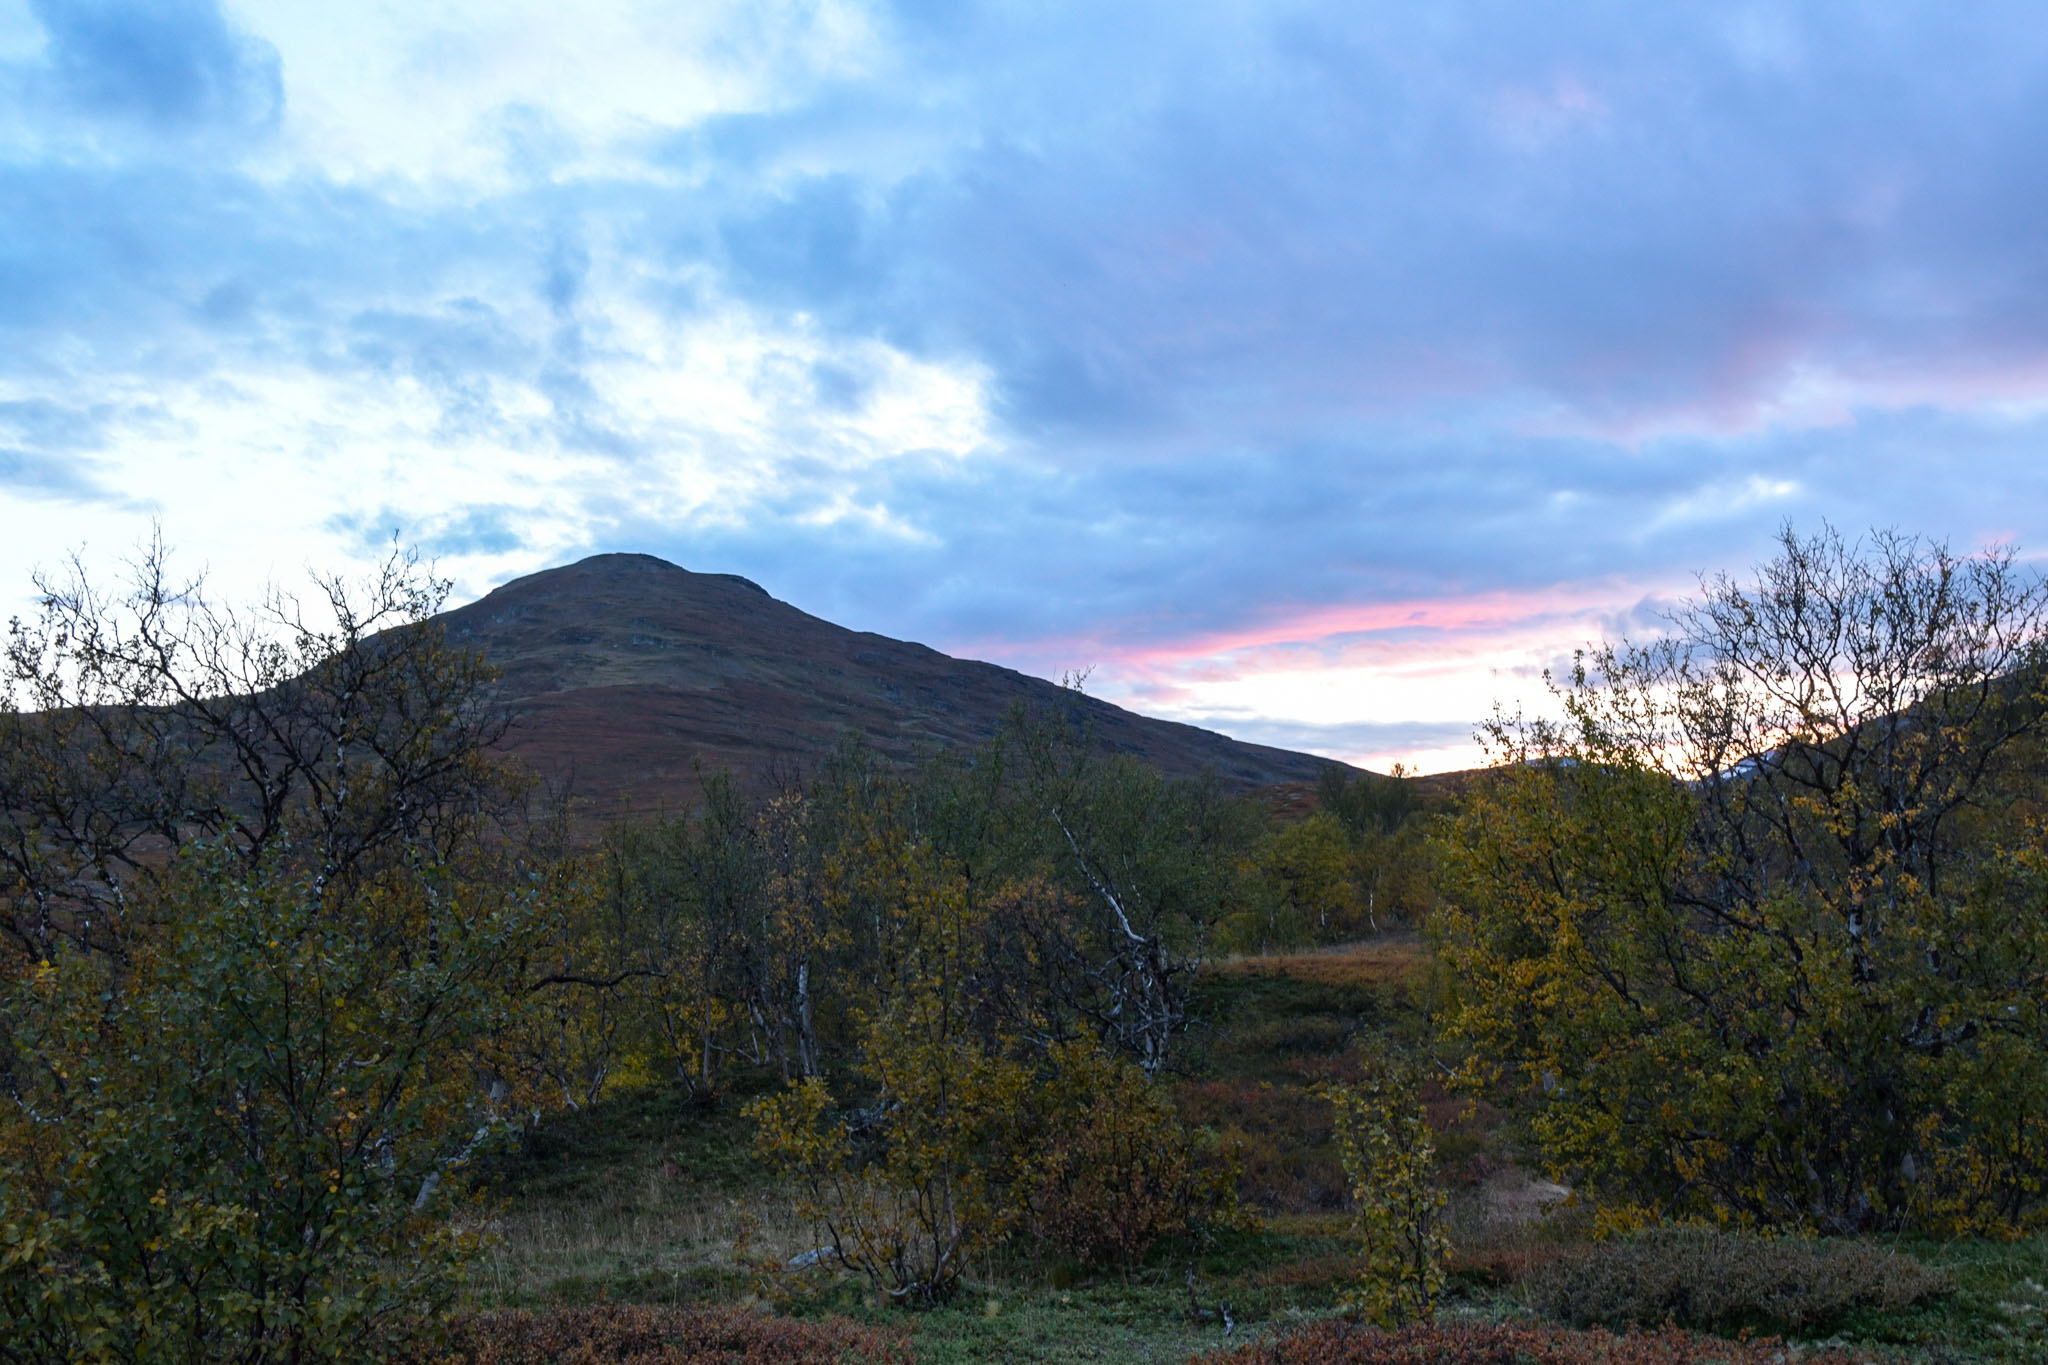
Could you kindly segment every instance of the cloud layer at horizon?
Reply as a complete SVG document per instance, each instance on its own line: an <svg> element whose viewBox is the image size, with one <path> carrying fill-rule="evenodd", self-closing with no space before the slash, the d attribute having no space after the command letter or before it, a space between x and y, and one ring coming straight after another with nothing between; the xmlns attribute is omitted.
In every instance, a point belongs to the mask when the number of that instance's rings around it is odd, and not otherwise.
<svg viewBox="0 0 2048 1365"><path fill-rule="evenodd" d="M1587 638L1654 628L1657 602L1762 557L1778 524L1897 525L1971 545L2048 546L2048 232L2048 27L2022 5L1735 6L1688 14L1620 4L1539 13L1507 3L1118 5L373 3L352 7L175 0L0 0L0 572L11 587L76 547L104 563L156 520L226 591L374 555L395 534L438 555L465 594L582 553L625 548L749 577L820 616L1049 674L1090 665L1105 696L1244 736L1370 761L1468 762L1470 725Z"/></svg>

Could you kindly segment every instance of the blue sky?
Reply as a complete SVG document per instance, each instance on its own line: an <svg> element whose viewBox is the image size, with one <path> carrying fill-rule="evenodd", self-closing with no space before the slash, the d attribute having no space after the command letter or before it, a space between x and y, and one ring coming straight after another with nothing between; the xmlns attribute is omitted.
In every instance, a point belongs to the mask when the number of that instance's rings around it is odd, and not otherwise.
<svg viewBox="0 0 2048 1365"><path fill-rule="evenodd" d="M1655 630L1658 607L1706 572L1755 563L1779 525L1896 526L1973 546L2048 544L2048 18L2016 5L994 4L211 3L207 0L0 0L0 599L26 602L30 571L75 550L110 565L156 523L223 596L373 558L394 534L433 553L464 595L585 553L625 548L748 577L820 616L1051 675L1092 666L1091 690L1149 711L1356 760L1459 766L1491 701L1534 697L1541 671L1592 637Z"/></svg>

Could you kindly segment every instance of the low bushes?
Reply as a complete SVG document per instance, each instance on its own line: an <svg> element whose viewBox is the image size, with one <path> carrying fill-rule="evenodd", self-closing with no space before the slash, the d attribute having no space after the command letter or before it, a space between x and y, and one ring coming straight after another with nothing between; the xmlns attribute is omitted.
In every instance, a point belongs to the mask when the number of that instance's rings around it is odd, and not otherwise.
<svg viewBox="0 0 2048 1365"><path fill-rule="evenodd" d="M914 1359L905 1333L841 1320L804 1321L776 1318L738 1309L700 1310L642 1306L613 1305L536 1313L519 1311L470 1315L454 1320L443 1348L413 1355L403 1365L857 1365L908 1365Z"/></svg>
<svg viewBox="0 0 2048 1365"><path fill-rule="evenodd" d="M1238 1078L1183 1082L1175 1092L1179 1111L1186 1124L1218 1131L1238 1145L1242 1162L1241 1193L1247 1203L1268 1212L1289 1213L1326 1212L1344 1208L1349 1186L1332 1142L1333 1118L1329 1103L1302 1086L1263 1084Z"/></svg>
<svg viewBox="0 0 2048 1365"><path fill-rule="evenodd" d="M1865 1241L1763 1236L1691 1227L1653 1228L1564 1252L1533 1269L1521 1286L1530 1305L1546 1316L1574 1324L1615 1326L1676 1324L1704 1328L1761 1325L1790 1330L1809 1328L1858 1309L1897 1309L1943 1291L1944 1277L1909 1257Z"/></svg>
<svg viewBox="0 0 2048 1365"><path fill-rule="evenodd" d="M821 1250L892 1301L928 1308L951 1298L969 1266L1015 1240L1030 1255L1100 1268L1133 1266L1163 1237L1192 1236L1248 1222L1236 1201L1239 1166L1235 1152L1180 1121L1163 1087L1089 1041L1053 1046L1037 1066L961 1046L943 1049L912 1042L898 1049L872 1049L882 1100L865 1112L837 1110L823 1081L815 1078L749 1108L758 1125L757 1150L799 1188L799 1209L816 1227Z"/></svg>
<svg viewBox="0 0 2048 1365"><path fill-rule="evenodd" d="M1036 1152L1020 1182L1028 1206L1023 1225L1038 1245L1086 1266L1127 1267L1140 1261L1158 1239L1247 1223L1237 1201L1239 1155L1180 1123L1162 1086L1147 1079L1138 1069L1085 1043L1052 1048L1050 1077L1028 1098L1027 1143Z"/></svg>
<svg viewBox="0 0 2048 1365"><path fill-rule="evenodd" d="M1519 1324L1495 1325L1417 1326L1392 1334L1342 1321L1326 1321L1274 1341L1251 1343L1225 1352L1191 1358L1202 1365L1786 1365L1795 1358L1802 1365L1866 1365L1869 1354L1829 1351L1793 1356L1776 1340L1735 1341L1694 1335L1674 1328L1628 1335Z"/></svg>

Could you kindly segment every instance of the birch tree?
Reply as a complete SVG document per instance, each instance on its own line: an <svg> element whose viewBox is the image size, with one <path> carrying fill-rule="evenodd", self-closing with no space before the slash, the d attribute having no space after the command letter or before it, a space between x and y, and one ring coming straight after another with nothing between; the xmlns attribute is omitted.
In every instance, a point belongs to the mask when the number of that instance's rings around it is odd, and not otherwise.
<svg viewBox="0 0 2048 1365"><path fill-rule="evenodd" d="M1890 1227L2009 1228L2040 1217L2048 1143L2048 848L2041 821L2042 734L2048 713L2048 593L2009 549L1973 555L1887 532L1851 545L1830 529L1805 539L1785 530L1777 555L1746 583L1718 576L1677 609L1661 639L1591 650L1556 687L1562 721L1492 726L1498 772L1474 794L1448 839L1455 905L1436 921L1445 957L1462 984L1453 1022L1480 1067L1522 1079L1534 1130L1558 1168L1650 1213L1705 1212L1838 1232Z"/></svg>

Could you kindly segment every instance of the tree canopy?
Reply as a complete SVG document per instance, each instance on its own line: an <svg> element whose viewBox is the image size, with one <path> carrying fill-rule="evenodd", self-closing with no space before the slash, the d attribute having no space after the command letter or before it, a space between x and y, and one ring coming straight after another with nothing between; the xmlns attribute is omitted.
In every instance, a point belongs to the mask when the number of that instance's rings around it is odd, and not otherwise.
<svg viewBox="0 0 2048 1365"><path fill-rule="evenodd" d="M1504 1074L1520 1085L1531 1127L1558 1170L1647 1215L1709 1215L1820 1230L2009 1228L2040 1217L2048 1144L2048 865L2039 795L2048 712L2048 592L2009 550L1970 555L1892 533L1849 544L1831 529L1804 539L1789 531L1753 581L1716 578L1676 611L1661 638L1590 651L1555 685L1561 721L1497 720L1490 734L1501 768L1476 790L1444 837L1452 904L1435 921L1436 938L1460 990L1451 1030L1469 1046L1475 1074Z"/></svg>

